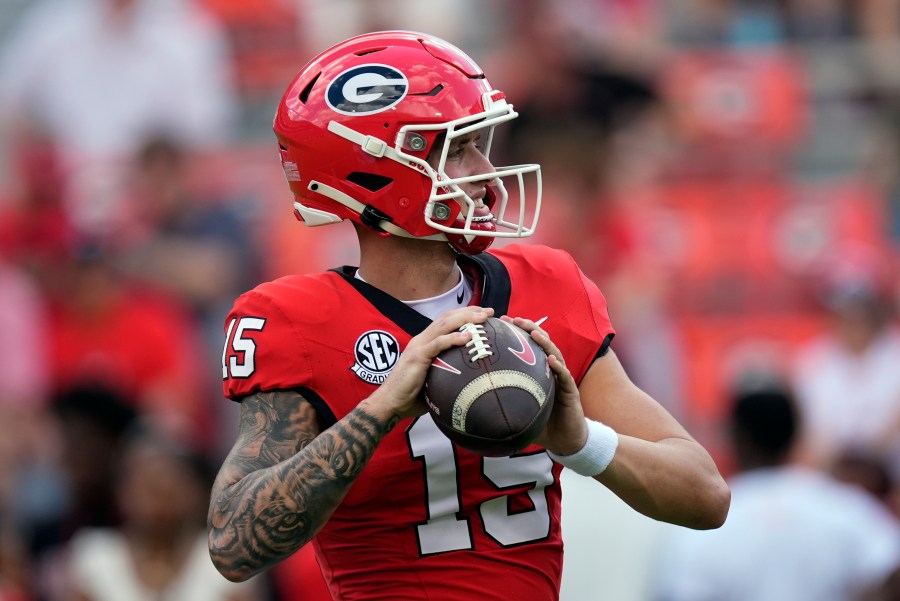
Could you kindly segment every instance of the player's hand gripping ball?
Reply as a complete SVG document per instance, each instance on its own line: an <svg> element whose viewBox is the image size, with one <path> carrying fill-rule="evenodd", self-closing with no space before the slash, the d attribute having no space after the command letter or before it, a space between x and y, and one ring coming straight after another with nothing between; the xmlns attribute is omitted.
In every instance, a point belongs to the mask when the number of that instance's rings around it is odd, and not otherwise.
<svg viewBox="0 0 900 601"><path fill-rule="evenodd" d="M472 339L464 346L451 347L437 356L429 369L423 390L428 409L435 422L445 435L461 447L485 456L506 456L524 449L542 432L549 418L554 401L555 379L544 350L521 328L491 316L484 324L465 324L460 330L472 332Z"/></svg>

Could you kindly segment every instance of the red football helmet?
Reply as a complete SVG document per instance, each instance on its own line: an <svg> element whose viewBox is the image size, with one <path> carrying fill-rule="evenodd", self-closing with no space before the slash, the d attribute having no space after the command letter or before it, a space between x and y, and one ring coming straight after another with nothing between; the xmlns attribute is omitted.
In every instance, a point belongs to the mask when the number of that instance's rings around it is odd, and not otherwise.
<svg viewBox="0 0 900 601"><path fill-rule="evenodd" d="M305 66L289 86L278 107L274 122L284 171L295 200L295 214L310 227L350 219L386 234L446 241L460 253L473 254L485 250L496 237L525 237L533 234L539 217L541 196L540 166L535 164L495 168L495 172L453 179L443 171L452 140L482 129L483 153L488 158L494 127L518 116L502 92L492 89L480 68L463 51L436 37L413 32L391 31L359 35L328 49ZM492 213L486 217L459 184L490 179L485 200ZM526 194L525 176L534 177L534 188ZM427 159L433 151L438 158L434 168ZM509 193L502 178L514 177Z"/></svg>

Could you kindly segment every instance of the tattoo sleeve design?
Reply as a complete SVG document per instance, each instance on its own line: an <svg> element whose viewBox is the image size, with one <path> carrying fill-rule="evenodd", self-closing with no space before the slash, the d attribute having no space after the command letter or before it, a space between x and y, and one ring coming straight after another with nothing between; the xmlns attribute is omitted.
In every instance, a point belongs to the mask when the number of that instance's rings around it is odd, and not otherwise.
<svg viewBox="0 0 900 601"><path fill-rule="evenodd" d="M219 570L230 579L242 580L277 563L309 541L327 521L371 457L377 445L399 420L395 417L386 423L367 411L365 402L331 427L320 433L315 409L296 392L280 391L254 394L242 400L239 437L221 468L212 491L208 524L210 553Z"/></svg>

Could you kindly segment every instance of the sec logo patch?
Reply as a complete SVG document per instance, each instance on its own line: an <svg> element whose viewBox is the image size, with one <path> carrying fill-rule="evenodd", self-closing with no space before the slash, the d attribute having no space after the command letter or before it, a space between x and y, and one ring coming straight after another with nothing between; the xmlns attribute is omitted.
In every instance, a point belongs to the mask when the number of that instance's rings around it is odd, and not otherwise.
<svg viewBox="0 0 900 601"><path fill-rule="evenodd" d="M335 111L344 115L359 116L374 114L388 109L403 100L409 89L409 82L403 73L392 67L380 64L368 64L354 67L343 72L334 79L328 87L326 95L327 104Z"/></svg>
<svg viewBox="0 0 900 601"><path fill-rule="evenodd" d="M387 377L399 358L400 353L399 344L394 336L388 332L377 330L365 332L357 339L354 350L355 362L350 369L363 380L372 384L381 384Z"/></svg>

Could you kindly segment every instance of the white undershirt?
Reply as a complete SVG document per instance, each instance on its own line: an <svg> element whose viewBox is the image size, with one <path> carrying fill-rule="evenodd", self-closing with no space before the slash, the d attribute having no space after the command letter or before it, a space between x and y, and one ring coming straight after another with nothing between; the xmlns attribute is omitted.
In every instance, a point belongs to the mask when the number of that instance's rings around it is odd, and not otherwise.
<svg viewBox="0 0 900 601"><path fill-rule="evenodd" d="M453 288L439 295L423 299L402 302L432 320L439 315L449 310L468 305L473 295L474 284L462 271L457 264L459 280ZM366 281L357 270L355 277L362 281Z"/></svg>

